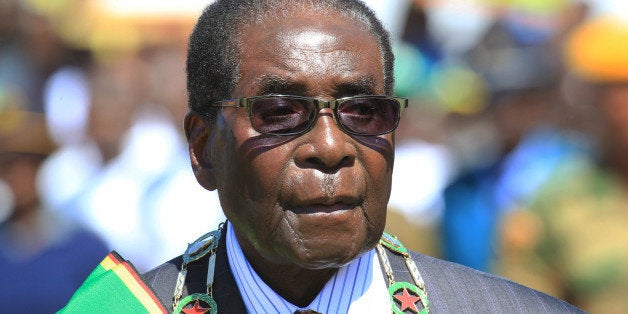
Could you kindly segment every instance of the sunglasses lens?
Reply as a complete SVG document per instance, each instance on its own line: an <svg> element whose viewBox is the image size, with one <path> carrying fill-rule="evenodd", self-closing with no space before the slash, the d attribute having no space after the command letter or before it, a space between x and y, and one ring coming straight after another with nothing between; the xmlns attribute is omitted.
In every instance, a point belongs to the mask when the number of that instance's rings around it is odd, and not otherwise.
<svg viewBox="0 0 628 314"><path fill-rule="evenodd" d="M400 105L398 101L392 98L374 97L360 97L347 100L341 103L337 110L339 121L348 132L359 135L376 135L388 133L394 130L397 126L400 114Z"/></svg>
<svg viewBox="0 0 628 314"><path fill-rule="evenodd" d="M253 128L260 133L264 134L285 135L295 135L307 131L314 122L318 113L318 108L312 100L303 98L286 96L269 96L255 99L250 107L251 121ZM343 129L349 133L359 135L378 135L391 132L396 128L399 120L401 105L396 99L378 96L366 96L347 99L341 102L336 110L337 118Z"/></svg>
<svg viewBox="0 0 628 314"><path fill-rule="evenodd" d="M251 106L251 122L254 129L263 134L288 135L301 133L308 129L310 125L314 120L317 113L315 105L312 102L305 99L286 97L269 97L256 99Z"/></svg>

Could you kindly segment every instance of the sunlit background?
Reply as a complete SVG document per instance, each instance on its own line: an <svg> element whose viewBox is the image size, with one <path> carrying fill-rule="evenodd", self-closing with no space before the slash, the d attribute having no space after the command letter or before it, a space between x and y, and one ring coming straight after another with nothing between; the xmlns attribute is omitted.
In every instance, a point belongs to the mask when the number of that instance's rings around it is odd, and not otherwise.
<svg viewBox="0 0 628 314"><path fill-rule="evenodd" d="M628 309L628 169L628 1L612 0L373 0L367 1L391 33L396 57L396 95L411 99L396 135L396 156L387 230L396 235L411 249L506 277L568 301L594 313L626 313ZM198 186L191 171L181 122L187 109L184 71L187 37L202 9L212 1L186 0L0 0L0 291L0 309L49 313L63 306L94 266L111 250L116 250L142 273L183 252L187 244L224 221L217 195Z"/></svg>

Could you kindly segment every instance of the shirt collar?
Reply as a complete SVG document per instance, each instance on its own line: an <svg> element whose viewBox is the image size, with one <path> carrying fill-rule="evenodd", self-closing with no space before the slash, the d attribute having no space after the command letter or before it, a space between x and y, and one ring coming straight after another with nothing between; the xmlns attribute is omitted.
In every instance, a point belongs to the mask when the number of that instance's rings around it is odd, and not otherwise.
<svg viewBox="0 0 628 314"><path fill-rule="evenodd" d="M309 306L301 308L287 301L273 290L257 275L244 255L230 224L227 224L226 247L230 267L248 312L253 313L267 312L280 313L293 313L297 310L309 309L322 313L383 313L391 311L390 298L384 280L377 255L374 249L354 260L347 265L340 268L336 274L330 279Z"/></svg>

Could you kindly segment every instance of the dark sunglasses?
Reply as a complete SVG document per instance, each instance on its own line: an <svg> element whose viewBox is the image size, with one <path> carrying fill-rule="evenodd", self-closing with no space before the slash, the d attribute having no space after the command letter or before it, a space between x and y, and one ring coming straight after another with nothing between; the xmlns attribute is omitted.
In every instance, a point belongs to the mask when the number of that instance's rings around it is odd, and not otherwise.
<svg viewBox="0 0 628 314"><path fill-rule="evenodd" d="M219 101L212 105L216 107L225 107L248 108L251 125L258 133L276 135L298 135L308 132L314 125L320 110L324 108L331 108L336 122L343 131L349 134L365 136L373 136L385 134L394 131L398 125L401 113L408 105L408 100L403 98L375 95L365 95L348 97L327 101L307 97L284 95L264 95L258 96Z"/></svg>

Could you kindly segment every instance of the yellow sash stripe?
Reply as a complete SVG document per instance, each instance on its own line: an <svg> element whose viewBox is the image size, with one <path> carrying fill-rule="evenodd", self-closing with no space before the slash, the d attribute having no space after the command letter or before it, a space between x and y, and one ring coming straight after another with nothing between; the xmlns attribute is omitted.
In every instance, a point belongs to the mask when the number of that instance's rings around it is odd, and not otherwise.
<svg viewBox="0 0 628 314"><path fill-rule="evenodd" d="M144 288L138 283L133 275L129 273L128 269L122 264L119 264L112 269L129 289L149 312L150 313L163 313L162 309L156 304L151 296L147 294Z"/></svg>
<svg viewBox="0 0 628 314"><path fill-rule="evenodd" d="M99 264L107 271L112 270L131 292L150 313L163 313L162 309L155 303L153 298L148 294L147 294L145 289L129 271L123 263L120 263L108 256Z"/></svg>

